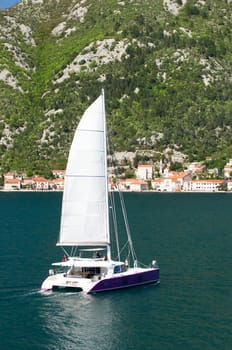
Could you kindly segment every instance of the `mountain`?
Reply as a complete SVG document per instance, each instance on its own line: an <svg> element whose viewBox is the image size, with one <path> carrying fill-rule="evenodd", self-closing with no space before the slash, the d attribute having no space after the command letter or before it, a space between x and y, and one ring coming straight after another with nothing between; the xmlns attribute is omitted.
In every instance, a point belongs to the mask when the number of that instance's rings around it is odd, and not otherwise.
<svg viewBox="0 0 232 350"><path fill-rule="evenodd" d="M44 174L52 169L65 167L69 146L78 121L86 107L99 95L101 88L105 88L108 121L111 140L115 151L148 151L154 160L159 159L166 151L166 158L177 152L187 160L207 161L209 166L221 167L232 154L232 102L231 98L232 84L232 0L226 0L131 0L125 1L107 0L22 0L15 7L0 11L0 146L1 171L22 170Z"/></svg>

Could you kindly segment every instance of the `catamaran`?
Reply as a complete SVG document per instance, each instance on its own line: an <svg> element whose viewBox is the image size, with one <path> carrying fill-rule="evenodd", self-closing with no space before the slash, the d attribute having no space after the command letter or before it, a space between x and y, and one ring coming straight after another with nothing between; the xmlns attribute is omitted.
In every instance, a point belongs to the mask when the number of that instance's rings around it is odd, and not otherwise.
<svg viewBox="0 0 232 350"><path fill-rule="evenodd" d="M127 235L126 243L124 245L125 259L121 259L122 253L119 242L119 233L117 227L116 207L113 192L108 190L107 159L107 135L104 90L101 95L89 106L83 115L76 130L69 154L64 183L64 190L62 204L62 210L59 239L57 245L62 247L64 255L61 261L52 264L53 268L49 269L49 274L42 284L41 291L54 290L62 288L80 291L87 293L95 293L131 287L150 284L159 282L159 267L154 259L149 266L141 265L138 261L134 250L122 192L118 191ZM116 232L115 245L117 258L111 259L112 232Z"/></svg>

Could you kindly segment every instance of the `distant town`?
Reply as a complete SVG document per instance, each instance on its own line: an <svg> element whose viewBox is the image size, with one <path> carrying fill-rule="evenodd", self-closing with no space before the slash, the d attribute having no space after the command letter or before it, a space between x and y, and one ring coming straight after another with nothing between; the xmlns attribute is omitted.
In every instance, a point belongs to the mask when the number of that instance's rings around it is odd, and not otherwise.
<svg viewBox="0 0 232 350"><path fill-rule="evenodd" d="M208 178L206 178L204 166L202 163L195 162L189 163L185 171L172 171L167 167L163 168L161 163L158 173L159 176L157 178L157 168L152 164L138 164L137 168L133 170L131 177L127 178L121 176L121 178L117 179L113 173L109 176L109 190L116 191L119 189L122 191L134 191L138 192L147 191L170 192L209 192L232 191L232 181L231 177L232 171L232 159L230 159L228 163L225 165L223 173L223 179L217 179L217 169L208 172ZM39 176L28 177L24 174L19 174L15 172L9 172L4 175L4 181L1 189L4 191L63 191L64 185L65 170L52 170L53 178L49 179Z"/></svg>

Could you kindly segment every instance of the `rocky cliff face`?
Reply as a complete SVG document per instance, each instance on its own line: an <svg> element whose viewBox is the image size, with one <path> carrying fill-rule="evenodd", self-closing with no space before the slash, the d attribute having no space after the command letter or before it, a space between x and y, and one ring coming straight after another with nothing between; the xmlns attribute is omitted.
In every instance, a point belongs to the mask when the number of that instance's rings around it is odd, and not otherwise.
<svg viewBox="0 0 232 350"><path fill-rule="evenodd" d="M76 125L84 109L99 93L102 87L106 89L107 108L111 138L115 149L121 151L134 151L139 148L153 150L160 154L166 149L184 154L191 160L204 160L207 156L221 163L231 156L231 117L232 107L230 94L232 77L231 72L231 22L232 4L230 0L221 1L165 0L150 1L146 0L119 1L111 0L23 0L14 7L0 12L0 153L2 170L10 170L30 169L41 172L48 171L53 167L64 167L69 146Z"/></svg>

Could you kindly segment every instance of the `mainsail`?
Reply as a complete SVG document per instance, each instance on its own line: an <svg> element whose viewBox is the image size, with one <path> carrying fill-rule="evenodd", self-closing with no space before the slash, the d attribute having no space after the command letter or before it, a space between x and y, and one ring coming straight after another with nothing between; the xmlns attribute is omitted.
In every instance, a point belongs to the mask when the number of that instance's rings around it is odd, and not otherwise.
<svg viewBox="0 0 232 350"><path fill-rule="evenodd" d="M77 245L75 246L85 245L89 246L94 245L109 245L110 241L109 234L108 203L107 168L106 141L106 131L105 112L104 93L102 93L85 112L76 130L70 151L66 171L62 207L61 223L59 240L57 244L66 246Z"/></svg>

